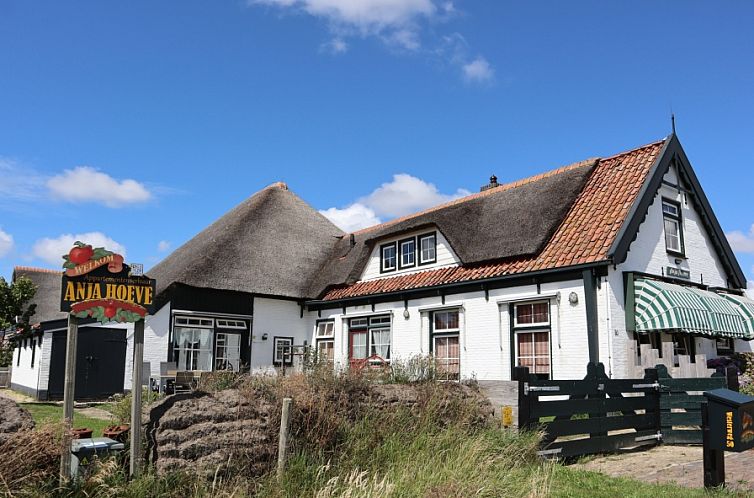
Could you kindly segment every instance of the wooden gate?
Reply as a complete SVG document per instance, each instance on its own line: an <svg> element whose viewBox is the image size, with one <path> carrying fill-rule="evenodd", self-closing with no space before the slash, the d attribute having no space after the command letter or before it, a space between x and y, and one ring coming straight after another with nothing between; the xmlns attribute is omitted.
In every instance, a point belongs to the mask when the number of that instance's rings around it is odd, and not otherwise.
<svg viewBox="0 0 754 498"><path fill-rule="evenodd" d="M738 389L723 376L705 378L672 379L663 364L645 371L645 378L627 379L608 379L602 364L588 364L586 377L581 380L540 380L524 367L516 367L516 378L519 384L519 427L533 429L541 428L545 433L539 454L566 458L588 454L613 452L620 449L663 442L669 444L701 444L701 405L704 391L725 387Z"/></svg>

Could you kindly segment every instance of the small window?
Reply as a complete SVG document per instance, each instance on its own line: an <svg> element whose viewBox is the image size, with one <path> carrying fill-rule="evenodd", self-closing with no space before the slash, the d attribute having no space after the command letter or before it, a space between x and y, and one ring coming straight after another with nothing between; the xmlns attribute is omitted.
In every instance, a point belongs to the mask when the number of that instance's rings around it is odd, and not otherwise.
<svg viewBox="0 0 754 498"><path fill-rule="evenodd" d="M387 325L389 326L391 322L391 318L388 314L383 316L371 317L369 321L370 326L376 326Z"/></svg>
<svg viewBox="0 0 754 498"><path fill-rule="evenodd" d="M217 328L246 330L246 325L244 321L239 320L217 319L216 323L217 323Z"/></svg>
<svg viewBox="0 0 754 498"><path fill-rule="evenodd" d="M520 366L528 367L530 372L541 378L549 378L550 374L550 358L549 331L538 331L530 332L516 332L516 364Z"/></svg>
<svg viewBox="0 0 754 498"><path fill-rule="evenodd" d="M436 262L436 234L430 234L419 237L419 265L434 263Z"/></svg>
<svg viewBox="0 0 754 498"><path fill-rule="evenodd" d="M671 253L683 255L684 251L683 242L682 221L679 204L668 200L663 200L662 205L666 250Z"/></svg>
<svg viewBox="0 0 754 498"><path fill-rule="evenodd" d="M732 355L735 351L734 342L734 338L716 338L716 348L717 354L721 356L724 355Z"/></svg>
<svg viewBox="0 0 754 498"><path fill-rule="evenodd" d="M376 355L385 361L390 359L390 327L383 327L381 328L376 328L370 329L370 356Z"/></svg>
<svg viewBox="0 0 754 498"><path fill-rule="evenodd" d="M318 359L318 361L326 362L331 365L335 364L334 363L334 339L318 339L316 342L317 345L316 348Z"/></svg>
<svg viewBox="0 0 754 498"><path fill-rule="evenodd" d="M317 325L317 331L316 333L317 337L329 337L333 336L334 326L334 321L327 321L323 322L319 322Z"/></svg>
<svg viewBox="0 0 754 498"><path fill-rule="evenodd" d="M694 337L686 333L673 333L672 337L674 352L674 356L676 356L676 361L678 356L688 356L691 363L695 362L696 348Z"/></svg>
<svg viewBox="0 0 754 498"><path fill-rule="evenodd" d="M434 333L438 333L457 332L459 329L459 310L451 310L449 311L438 311L433 313L433 317Z"/></svg>
<svg viewBox="0 0 754 498"><path fill-rule="evenodd" d="M524 326L545 326L550 324L549 310L550 306L548 301L544 301L540 302L515 304L515 327Z"/></svg>
<svg viewBox="0 0 754 498"><path fill-rule="evenodd" d="M381 246L381 272L387 272L396 270L396 244L394 243Z"/></svg>
<svg viewBox="0 0 754 498"><path fill-rule="evenodd" d="M293 362L293 337L276 337L273 338L273 364L277 366L283 365L288 366L292 366Z"/></svg>
<svg viewBox="0 0 754 498"><path fill-rule="evenodd" d="M31 339L31 363L29 367L34 368L35 361L36 343L35 339Z"/></svg>
<svg viewBox="0 0 754 498"><path fill-rule="evenodd" d="M364 328L368 327L367 326L368 320L367 318L354 318L350 320L349 325L351 329Z"/></svg>
<svg viewBox="0 0 754 498"><path fill-rule="evenodd" d="M175 317L175 325L181 326L203 328L214 328L214 320L207 318L180 317L179 317Z"/></svg>
<svg viewBox="0 0 754 498"><path fill-rule="evenodd" d="M400 265L400 269L414 267L416 262L416 239L410 239L404 240L399 243L400 247Z"/></svg>

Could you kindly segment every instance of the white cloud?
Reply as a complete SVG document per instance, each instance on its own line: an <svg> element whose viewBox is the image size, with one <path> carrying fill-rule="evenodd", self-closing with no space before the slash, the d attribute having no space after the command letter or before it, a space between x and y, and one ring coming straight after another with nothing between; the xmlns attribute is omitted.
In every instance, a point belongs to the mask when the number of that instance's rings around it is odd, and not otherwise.
<svg viewBox="0 0 754 498"><path fill-rule="evenodd" d="M754 225L752 225L749 230L748 234L746 234L741 231L737 230L726 233L726 236L732 248L735 252L748 253L754 253Z"/></svg>
<svg viewBox="0 0 754 498"><path fill-rule="evenodd" d="M29 201L38 198L40 193L43 189L45 178L30 168L23 166L13 159L0 157L0 186L0 203L4 200L9 202L24 201Z"/></svg>
<svg viewBox="0 0 754 498"><path fill-rule="evenodd" d="M478 56L475 59L462 65L462 70L465 81L472 83L487 83L494 80L494 70L489 63L484 57Z"/></svg>
<svg viewBox="0 0 754 498"><path fill-rule="evenodd" d="M417 54L432 59L440 57L443 65L449 64L455 69L459 69L466 82L491 82L494 78L494 69L482 55L472 58L468 53L468 47L461 34L442 35L441 25L460 14L452 1L434 0L246 0L249 6L271 6L282 12L303 13L325 21L332 39L320 45L320 52L336 55L345 53L349 48L347 39L354 37L374 37L396 52ZM462 40L461 55L456 48L448 50L448 40Z"/></svg>
<svg viewBox="0 0 754 498"><path fill-rule="evenodd" d="M442 194L435 185L408 174L394 174L392 181L384 183L368 195L359 199L342 210L334 207L319 212L325 216L342 229L347 232L353 231L380 223L383 217L387 219L407 215L470 194L466 189L459 189L453 194Z"/></svg>
<svg viewBox="0 0 754 498"><path fill-rule="evenodd" d="M747 288L745 292L750 299L754 299L754 281L748 279L747 284Z"/></svg>
<svg viewBox="0 0 754 498"><path fill-rule="evenodd" d="M342 230L346 232L351 232L374 225L381 223L381 221L372 209L359 203L354 203L342 209L332 207L325 210L320 210L320 213L326 217Z"/></svg>
<svg viewBox="0 0 754 498"><path fill-rule="evenodd" d="M160 252L165 252L169 250L171 246L171 242L164 240L163 240L158 243L157 250Z"/></svg>
<svg viewBox="0 0 754 498"><path fill-rule="evenodd" d="M117 253L126 256L126 250L123 245L100 232L89 232L78 234L63 234L56 238L44 238L37 241L34 245L32 251L35 257L50 264L58 266L62 265L62 256L68 253L76 241L80 241L95 247L105 247L106 249Z"/></svg>
<svg viewBox="0 0 754 498"><path fill-rule="evenodd" d="M357 200L357 202L369 207L378 215L390 218L402 216L470 194L466 189L459 189L453 194L442 194L434 184L426 182L409 174L402 173L394 175L392 181L384 183L367 196Z"/></svg>
<svg viewBox="0 0 754 498"><path fill-rule="evenodd" d="M10 253L14 246L14 240L12 236L6 232L0 229L0 258L1 258Z"/></svg>
<svg viewBox="0 0 754 498"><path fill-rule="evenodd" d="M109 207L119 207L129 204L142 203L151 199L152 195L143 184L131 179L117 180L107 174L87 166L79 166L52 177L45 183L54 197L67 201L76 203L85 202L97 202Z"/></svg>

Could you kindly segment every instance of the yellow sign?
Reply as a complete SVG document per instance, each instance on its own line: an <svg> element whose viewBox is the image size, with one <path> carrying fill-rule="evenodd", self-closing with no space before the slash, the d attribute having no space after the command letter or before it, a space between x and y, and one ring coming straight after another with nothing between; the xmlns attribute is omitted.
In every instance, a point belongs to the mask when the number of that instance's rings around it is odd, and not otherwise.
<svg viewBox="0 0 754 498"><path fill-rule="evenodd" d="M735 445L733 433L733 411L726 411L726 448L733 449Z"/></svg>
<svg viewBox="0 0 754 498"><path fill-rule="evenodd" d="M511 427L513 424L513 412L511 406L502 406L502 423L503 427Z"/></svg>

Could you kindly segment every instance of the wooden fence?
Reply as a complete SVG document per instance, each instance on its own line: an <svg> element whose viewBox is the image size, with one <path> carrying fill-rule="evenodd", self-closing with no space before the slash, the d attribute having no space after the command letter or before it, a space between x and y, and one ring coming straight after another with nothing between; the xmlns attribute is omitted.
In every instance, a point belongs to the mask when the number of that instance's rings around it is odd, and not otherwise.
<svg viewBox="0 0 754 498"><path fill-rule="evenodd" d="M579 380L540 380L524 367L516 368L516 378L519 383L519 428L541 428L545 433L539 454L566 458L588 454L613 452L619 449L659 443L680 444L701 442L701 420L700 403L703 399L701 392L727 386L725 377L682 379L672 379L663 365L646 370L644 378L630 379L608 379L602 364L588 364L586 378Z"/></svg>

